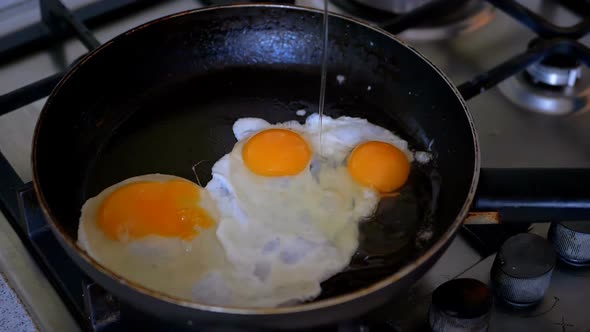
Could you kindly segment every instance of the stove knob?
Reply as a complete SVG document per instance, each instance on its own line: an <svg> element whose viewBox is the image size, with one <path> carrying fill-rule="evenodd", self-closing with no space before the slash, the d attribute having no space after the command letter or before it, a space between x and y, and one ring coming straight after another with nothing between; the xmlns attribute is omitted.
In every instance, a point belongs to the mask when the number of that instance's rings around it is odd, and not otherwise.
<svg viewBox="0 0 590 332"><path fill-rule="evenodd" d="M521 233L506 240L501 247L492 266L491 274L492 286L495 294L501 299L511 305L521 307L531 306L541 301L549 285L556 258L552 246L543 238L537 235L526 233Z"/></svg>
<svg viewBox="0 0 590 332"><path fill-rule="evenodd" d="M434 332L468 331L475 332L482 332L487 330L490 316L490 311L493 299L491 290L483 283L477 280L465 278L463 279L455 279L447 282L438 287L432 294L432 302L429 313L429 318L430 326Z"/></svg>
<svg viewBox="0 0 590 332"><path fill-rule="evenodd" d="M586 221L580 221L578 222L571 222L553 223L549 230L548 237L559 257L565 264L576 266L590 266L590 222Z"/></svg>

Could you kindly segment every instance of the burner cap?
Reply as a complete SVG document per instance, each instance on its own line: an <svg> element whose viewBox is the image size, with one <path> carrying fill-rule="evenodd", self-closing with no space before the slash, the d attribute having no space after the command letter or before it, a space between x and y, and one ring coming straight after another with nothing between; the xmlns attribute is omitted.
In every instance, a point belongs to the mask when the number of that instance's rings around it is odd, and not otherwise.
<svg viewBox="0 0 590 332"><path fill-rule="evenodd" d="M576 84L577 80L581 78L582 74L582 64L574 56L564 55L552 55L539 62L532 65L527 68L526 71L530 76L534 84L535 83L540 83L558 87L563 87L567 86L572 87Z"/></svg>
<svg viewBox="0 0 590 332"><path fill-rule="evenodd" d="M590 70L587 66L577 67L561 68L554 63L547 66L543 61L535 66L527 69L519 74L510 77L498 85L501 92L511 101L522 108L529 111L550 115L563 115L582 112L590 109ZM566 84L564 86L550 85L554 83ZM576 81L572 86L567 84ZM537 79L533 79L533 75L537 75Z"/></svg>

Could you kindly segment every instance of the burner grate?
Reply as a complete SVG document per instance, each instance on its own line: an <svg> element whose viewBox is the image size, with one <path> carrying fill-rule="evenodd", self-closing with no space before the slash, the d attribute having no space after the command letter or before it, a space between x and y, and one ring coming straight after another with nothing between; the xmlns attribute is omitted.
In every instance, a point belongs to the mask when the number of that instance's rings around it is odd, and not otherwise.
<svg viewBox="0 0 590 332"><path fill-rule="evenodd" d="M539 36L529 43L528 49L508 60L462 84L458 88L465 99L470 99L491 88L508 78L521 72L531 65L554 55L572 55L586 65L590 67L590 49L577 40L590 32L590 17L586 15L587 10L579 8L585 18L575 25L564 27L555 25L526 7L513 0L487 0L492 4L526 26Z"/></svg>
<svg viewBox="0 0 590 332"><path fill-rule="evenodd" d="M32 25L7 35L0 37L0 63L4 63L31 52L48 47L69 37L76 36L72 31L65 31L65 33L59 36L54 34L54 31L44 19L43 21ZM158 0L100 0L71 12L79 21L90 27L95 27L125 16L136 11L155 5L161 1ZM39 0L40 6L51 2L54 0Z"/></svg>
<svg viewBox="0 0 590 332"><path fill-rule="evenodd" d="M81 271L68 256L55 237L49 228L49 226L45 220L34 191L33 185L29 183L20 188L18 194L18 199L22 215L22 222L19 226L21 231L25 232L30 240L24 242L28 242L32 248L29 251L34 254L34 258L38 261L54 287L59 290L62 297L75 318L80 324L88 329L98 331L98 329L91 329L86 313L84 311L84 304L83 287L87 283L85 275Z"/></svg>

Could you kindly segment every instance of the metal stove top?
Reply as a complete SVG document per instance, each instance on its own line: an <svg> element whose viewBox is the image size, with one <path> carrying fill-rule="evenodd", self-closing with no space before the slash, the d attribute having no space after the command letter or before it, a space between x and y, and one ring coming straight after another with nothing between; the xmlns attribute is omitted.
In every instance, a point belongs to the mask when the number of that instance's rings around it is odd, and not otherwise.
<svg viewBox="0 0 590 332"><path fill-rule="evenodd" d="M550 116L526 111L506 98L499 87L493 87L467 102L474 117L479 134L483 167L590 167L590 111L563 117ZM402 36L446 73L455 84L460 84L526 50L528 42L536 35L523 25L499 10L493 10L493 19L474 30L449 39L428 40L408 34ZM442 283L459 276L473 277L487 283L493 256L486 257L469 245L472 238L461 234L432 269L399 301L378 310L366 318L365 325L373 330L386 327L394 331L427 330L427 313L432 291ZM490 331L590 331L590 318L582 304L590 295L590 271L586 269L574 269L557 266L551 285L542 303L531 309L516 311L510 310L498 304L493 309ZM4 240L0 246L0 268L22 299L30 315L40 329L51 331L85 328L76 321L85 308L66 307L70 299L58 296L63 292L53 290L47 281L46 272L35 268L27 250L35 251L35 246L23 245L16 234L26 233L26 225L21 223L19 227L2 227ZM64 70L68 65L85 52L84 46L74 38L54 43L48 48L0 62L0 95ZM31 180L29 160L33 127L45 99L41 99L0 117L0 150L24 183ZM171 13L202 6L199 1L185 0L173 0L143 6L92 29L99 41L103 42L128 29L149 20ZM572 25L579 19L554 1L528 0L521 2L559 25ZM531 231L546 236L548 224L535 224ZM318 7L323 6L320 0L297 0L297 4ZM358 321L338 328L345 331L359 331ZM345 13L344 9L336 5L337 1L330 4L330 10ZM490 229L477 234L499 234L497 229ZM590 37L579 39L587 46L590 41ZM0 224L5 225L9 223L0 215ZM78 294L82 299L82 285ZM0 172L6 166L0 164ZM7 185L2 181L0 187Z"/></svg>

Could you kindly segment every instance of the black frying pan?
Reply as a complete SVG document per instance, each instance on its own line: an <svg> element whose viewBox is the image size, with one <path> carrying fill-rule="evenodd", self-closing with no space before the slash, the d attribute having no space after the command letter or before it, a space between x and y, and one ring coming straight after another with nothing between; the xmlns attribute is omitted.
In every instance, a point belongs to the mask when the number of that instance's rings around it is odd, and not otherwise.
<svg viewBox="0 0 590 332"><path fill-rule="evenodd" d="M314 10L285 6L253 5L235 5L186 12L153 21L113 39L80 61L64 78L51 94L39 119L34 138L33 165L35 189L55 235L71 257L89 276L126 303L171 322L187 327L208 323L245 324L270 327L302 327L328 323L357 316L381 304L410 285L428 270L448 246L471 205L479 173L479 152L473 122L459 93L442 73L413 49L384 32L357 21L339 16L330 16L330 46L326 114L357 116L394 131L409 141L413 149L431 151L436 158L427 166L413 165L411 177L399 198L383 200L375 219L362 225L360 246L347 271L324 282L322 295L315 301L295 306L269 309L230 308L191 303L161 294L125 280L96 262L75 245L80 209L84 201L108 186L132 176L159 172L194 179L191 167L200 160L215 161L230 150L235 142L230 129L234 121L242 117L262 117L271 122L299 119L295 113L298 109L317 110L320 70L322 14ZM197 168L201 182L210 180L210 163ZM336 75L345 75L346 81L341 85L337 84Z"/></svg>

